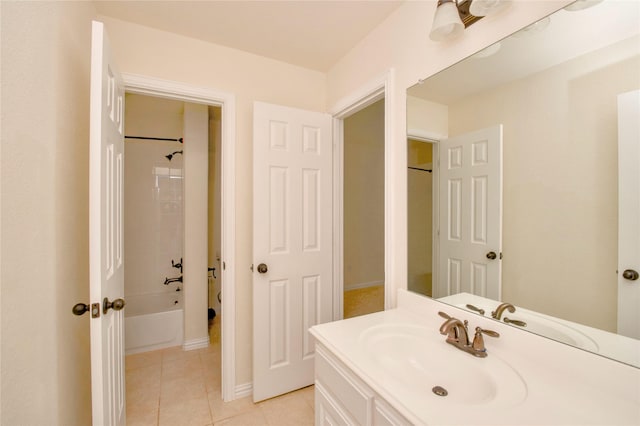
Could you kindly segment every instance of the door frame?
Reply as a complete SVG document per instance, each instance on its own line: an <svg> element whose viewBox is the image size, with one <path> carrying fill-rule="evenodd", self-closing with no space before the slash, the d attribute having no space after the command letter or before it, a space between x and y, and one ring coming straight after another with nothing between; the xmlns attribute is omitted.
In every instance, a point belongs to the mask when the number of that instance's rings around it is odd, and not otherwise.
<svg viewBox="0 0 640 426"><path fill-rule="evenodd" d="M147 76L122 73L125 88L125 92L220 107L222 111L221 142L222 147L221 172L221 257L222 267L220 272L222 280L222 302L221 311L226 314L221 316L222 397L225 402L236 398L235 356L235 252L235 127L235 95L204 87L199 87L173 81L163 80Z"/></svg>
<svg viewBox="0 0 640 426"><path fill-rule="evenodd" d="M385 131L384 138L385 150L384 193L385 197L384 208L384 229L385 247L384 251L385 291L385 310L395 306L395 291L399 284L394 282L396 259L401 256L393 249L398 238L392 231L396 213L394 191L394 180L397 172L394 157L396 151L392 145L393 136L395 132L395 115L393 114L395 98L395 71L392 67L382 75L375 78L351 94L340 100L329 110L333 124L333 200L334 204L333 227L333 289L334 293L333 316L335 321L343 318L344 266L344 205L343 201L344 177L344 119L384 98Z"/></svg>

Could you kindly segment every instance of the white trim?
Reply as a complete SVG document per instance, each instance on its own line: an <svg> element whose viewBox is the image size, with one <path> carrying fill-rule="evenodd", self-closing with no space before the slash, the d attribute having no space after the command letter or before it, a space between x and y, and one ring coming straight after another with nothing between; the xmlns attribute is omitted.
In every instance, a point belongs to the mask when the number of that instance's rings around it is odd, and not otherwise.
<svg viewBox="0 0 640 426"><path fill-rule="evenodd" d="M438 133L425 131L421 129L407 129L407 138L427 142L436 142L440 140L445 139L448 137L447 135L439 134Z"/></svg>
<svg viewBox="0 0 640 426"><path fill-rule="evenodd" d="M359 289L383 285L386 283L382 280L377 281L365 282L349 284L344 286L344 290L345 292L351 290Z"/></svg>
<svg viewBox="0 0 640 426"><path fill-rule="evenodd" d="M235 399L251 396L253 395L253 386L252 382L247 382L249 383L241 384L236 386L235 389L234 396L235 394Z"/></svg>
<svg viewBox="0 0 640 426"><path fill-rule="evenodd" d="M236 116L235 95L207 88L188 85L183 83L164 80L146 76L122 73L126 92L203 104L220 106L222 110L222 170L221 187L222 221L222 260L224 266L221 272L223 297L221 310L222 336L222 396L224 401L229 401L235 399L235 308L235 162Z"/></svg>
<svg viewBox="0 0 640 426"><path fill-rule="evenodd" d="M385 106L385 236L385 309L395 306L395 293L396 285L392 281L395 259L392 248L397 237L392 233L393 213L393 181L396 171L392 161L393 157L392 141L395 128L394 102L395 90L395 72L392 67L387 72L364 85L350 95L338 101L329 111L333 117L334 145L334 239L334 262L334 320L343 319L343 294L344 290L343 273L344 214L343 197L344 176L343 171L343 149L344 145L343 128L343 120L349 116L384 98Z"/></svg>
<svg viewBox="0 0 640 426"><path fill-rule="evenodd" d="M195 339L194 339L187 341L185 341L182 345L182 349L185 351L195 350L198 349L207 348L209 345L210 341L209 336L201 338Z"/></svg>

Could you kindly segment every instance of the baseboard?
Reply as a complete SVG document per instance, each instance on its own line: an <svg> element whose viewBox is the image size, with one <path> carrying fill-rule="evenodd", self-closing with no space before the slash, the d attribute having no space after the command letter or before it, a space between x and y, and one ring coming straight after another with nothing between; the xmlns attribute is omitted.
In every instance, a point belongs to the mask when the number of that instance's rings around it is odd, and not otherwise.
<svg viewBox="0 0 640 426"><path fill-rule="evenodd" d="M188 340L190 341L185 341L182 346L183 351L187 351L194 350L208 347L210 342L209 337L209 336L203 338Z"/></svg>
<svg viewBox="0 0 640 426"><path fill-rule="evenodd" d="M344 286L344 291L348 291L351 290L364 288L377 286L384 285L384 280L380 280L382 281L376 281L359 283L355 283L347 285Z"/></svg>
<svg viewBox="0 0 640 426"><path fill-rule="evenodd" d="M251 381L247 383L235 386L235 399L241 398L249 396L252 396L253 392L253 386Z"/></svg>

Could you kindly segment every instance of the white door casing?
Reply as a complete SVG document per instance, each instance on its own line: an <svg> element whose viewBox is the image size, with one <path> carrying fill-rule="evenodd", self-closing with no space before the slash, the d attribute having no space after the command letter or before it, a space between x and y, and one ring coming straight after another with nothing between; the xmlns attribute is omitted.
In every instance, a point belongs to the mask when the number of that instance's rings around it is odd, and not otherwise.
<svg viewBox="0 0 640 426"><path fill-rule="evenodd" d="M253 281L253 400L258 401L312 384L314 379L314 341L308 330L311 326L332 320L332 161L331 116L324 114L257 102L254 104L253 249L254 264ZM267 272L258 272L259 264L267 265Z"/></svg>
<svg viewBox="0 0 640 426"><path fill-rule="evenodd" d="M438 298L462 292L470 293L497 300L501 298L502 216L502 124L494 127L468 133L441 141L439 148L439 192L440 196L439 209L439 240L440 244L438 282L433 286L434 297ZM490 260L493 253L496 257Z"/></svg>
<svg viewBox="0 0 640 426"><path fill-rule="evenodd" d="M90 298L92 305L98 304L100 316L90 319L91 350L92 411L93 425L125 425L124 327L124 310L103 309L103 300L112 301L124 298L123 205L124 126L124 85L112 61L108 42L102 23L94 21L92 26L91 82L90 91Z"/></svg>
<svg viewBox="0 0 640 426"><path fill-rule="evenodd" d="M628 279L623 276L625 271L634 271L640 273L640 125L638 121L640 114L640 91L636 90L618 96L618 225L618 333L636 339L640 339L640 279Z"/></svg>

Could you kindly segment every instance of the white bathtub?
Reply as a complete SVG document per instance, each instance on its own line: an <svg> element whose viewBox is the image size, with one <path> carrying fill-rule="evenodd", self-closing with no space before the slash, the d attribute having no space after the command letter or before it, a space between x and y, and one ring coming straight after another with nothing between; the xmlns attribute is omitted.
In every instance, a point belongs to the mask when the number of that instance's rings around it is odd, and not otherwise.
<svg viewBox="0 0 640 426"><path fill-rule="evenodd" d="M125 318L125 353L130 354L166 348L183 344L183 300L181 291L134 296L126 297Z"/></svg>

